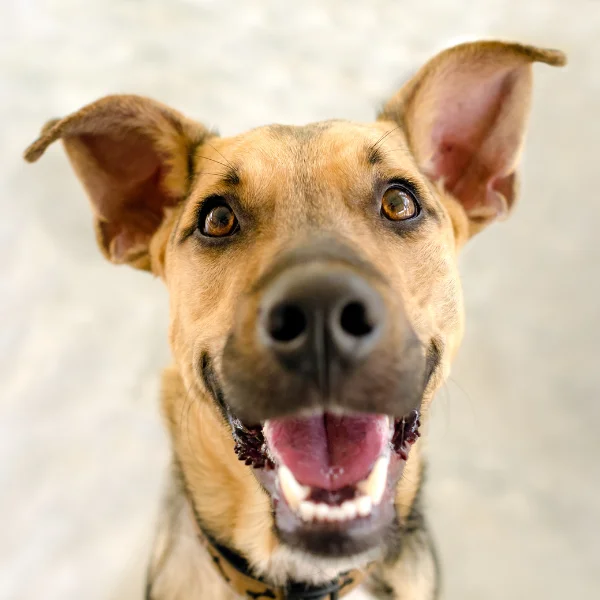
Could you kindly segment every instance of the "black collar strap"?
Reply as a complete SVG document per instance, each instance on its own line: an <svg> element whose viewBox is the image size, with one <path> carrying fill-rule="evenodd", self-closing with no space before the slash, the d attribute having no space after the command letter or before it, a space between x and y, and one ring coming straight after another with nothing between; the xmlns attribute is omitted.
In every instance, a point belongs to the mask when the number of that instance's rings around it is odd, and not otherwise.
<svg viewBox="0 0 600 600"><path fill-rule="evenodd" d="M204 532L199 529L199 538L211 556L215 566L226 583L238 594L244 598L260 600L338 600L357 587L366 579L369 569L352 571L340 574L337 578L321 586L308 586L302 583L292 582L283 587L272 586L262 578L253 574L247 561L241 556L230 549L217 543Z"/></svg>

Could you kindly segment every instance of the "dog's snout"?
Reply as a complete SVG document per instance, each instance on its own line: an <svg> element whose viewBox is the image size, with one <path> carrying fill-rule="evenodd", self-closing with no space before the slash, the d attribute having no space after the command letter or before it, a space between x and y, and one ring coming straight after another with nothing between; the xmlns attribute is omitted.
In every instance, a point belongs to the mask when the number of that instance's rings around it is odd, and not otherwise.
<svg viewBox="0 0 600 600"><path fill-rule="evenodd" d="M345 267L306 265L286 270L271 282L262 299L258 325L259 341L287 368L303 375L314 374L322 385L326 386L333 375L356 364L367 356L376 346L385 323L385 307L381 296L364 277Z"/></svg>

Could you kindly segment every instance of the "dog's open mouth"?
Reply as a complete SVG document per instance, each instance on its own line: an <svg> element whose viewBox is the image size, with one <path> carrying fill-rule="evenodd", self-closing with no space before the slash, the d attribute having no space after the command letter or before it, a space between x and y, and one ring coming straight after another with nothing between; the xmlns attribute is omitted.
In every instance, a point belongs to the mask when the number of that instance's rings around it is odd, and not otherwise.
<svg viewBox="0 0 600 600"><path fill-rule="evenodd" d="M228 402L207 356L202 359L202 377L229 424L237 457L253 470L257 480L269 496L277 537L288 548L326 558L352 557L386 549L388 537L401 526L396 510L396 490L413 445L419 437L420 414L418 409L410 409L402 416L362 412L343 408L305 409L299 413L271 417L252 426L238 418ZM229 385L228 393L233 396L235 392ZM253 410L244 410L246 415L252 414ZM235 405L244 406L237 398Z"/></svg>
<svg viewBox="0 0 600 600"><path fill-rule="evenodd" d="M230 416L237 457L256 469L259 479L270 493L275 504L285 503L285 512L307 526L335 529L373 518L387 498L391 499L396 484L411 447L419 436L419 412L414 410L402 418L394 419L386 415L370 414L338 414L323 412L309 416L299 416L269 419L262 426L246 427L236 417Z"/></svg>

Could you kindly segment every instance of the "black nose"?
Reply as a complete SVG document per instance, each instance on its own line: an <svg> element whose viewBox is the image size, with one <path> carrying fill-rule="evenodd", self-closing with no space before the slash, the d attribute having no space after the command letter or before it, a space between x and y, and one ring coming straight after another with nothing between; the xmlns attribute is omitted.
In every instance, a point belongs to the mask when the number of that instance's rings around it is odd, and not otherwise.
<svg viewBox="0 0 600 600"><path fill-rule="evenodd" d="M385 310L382 298L366 279L345 267L321 266L315 264L294 267L279 275L266 290L261 303L261 317L258 325L259 339L287 369L296 371L302 375L315 377L319 386L327 393L338 376L368 356L375 347L381 335L385 319Z"/></svg>

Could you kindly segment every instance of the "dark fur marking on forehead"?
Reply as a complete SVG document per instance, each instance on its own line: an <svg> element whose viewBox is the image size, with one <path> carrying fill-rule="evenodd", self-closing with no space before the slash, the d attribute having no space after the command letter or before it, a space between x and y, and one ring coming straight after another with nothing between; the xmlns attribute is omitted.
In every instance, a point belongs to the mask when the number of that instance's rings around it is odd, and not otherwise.
<svg viewBox="0 0 600 600"><path fill-rule="evenodd" d="M367 159L369 164L374 166L383 163L383 155L380 149L372 145L367 150Z"/></svg>
<svg viewBox="0 0 600 600"><path fill-rule="evenodd" d="M239 171L237 167L232 165L223 175L221 181L225 184L229 186L239 186L241 182Z"/></svg>

